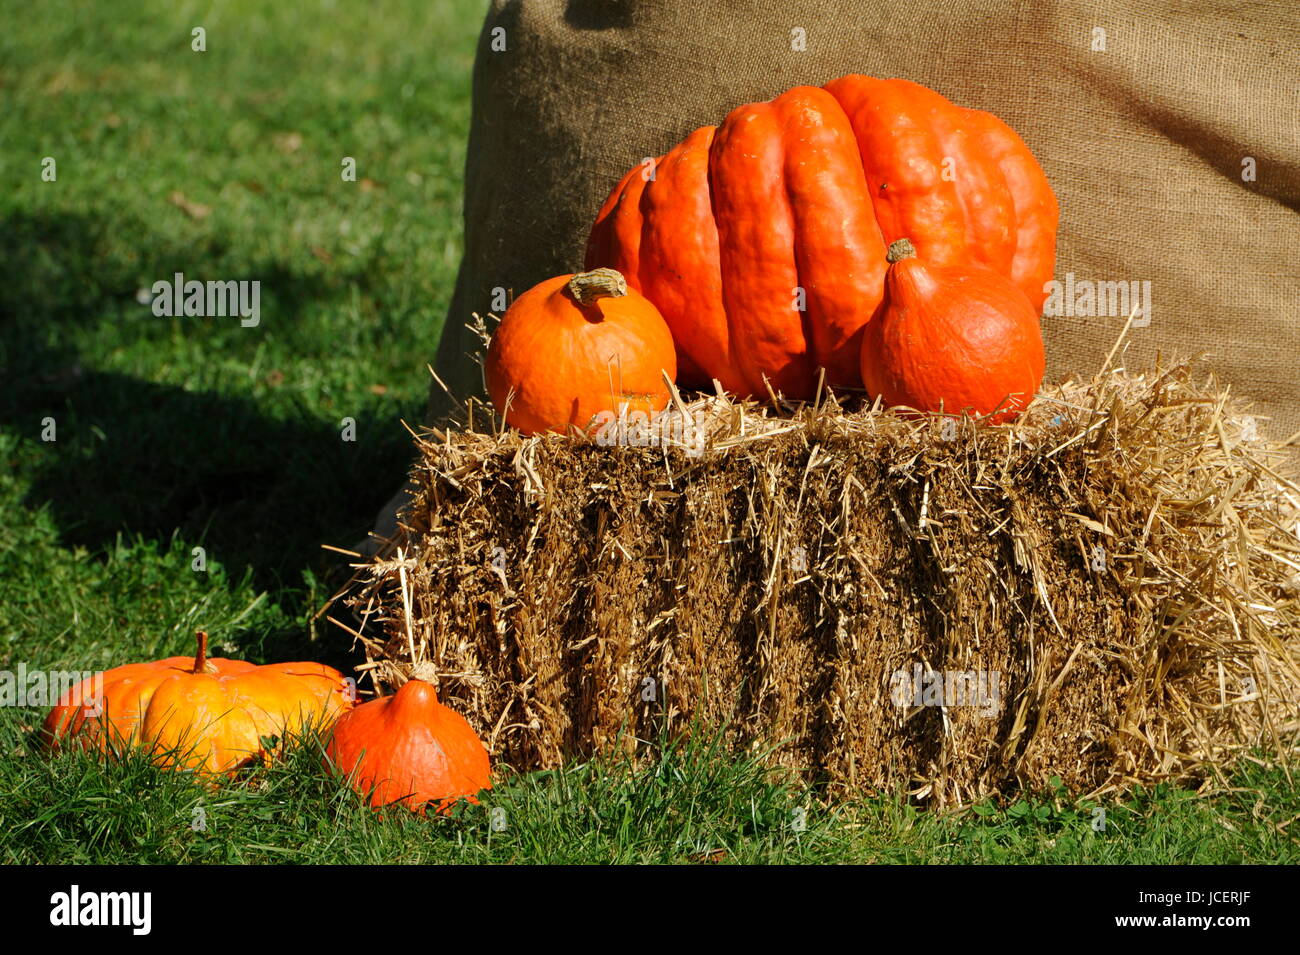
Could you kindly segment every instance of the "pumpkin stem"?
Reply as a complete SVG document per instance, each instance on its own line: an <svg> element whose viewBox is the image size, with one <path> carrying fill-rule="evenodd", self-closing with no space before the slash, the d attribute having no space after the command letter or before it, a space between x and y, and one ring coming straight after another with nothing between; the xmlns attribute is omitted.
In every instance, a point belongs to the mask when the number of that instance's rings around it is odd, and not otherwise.
<svg viewBox="0 0 1300 955"><path fill-rule="evenodd" d="M887 251L887 261L892 264L906 258L915 257L917 253L912 243L906 238L901 238L890 244Z"/></svg>
<svg viewBox="0 0 1300 955"><path fill-rule="evenodd" d="M207 661L208 635L204 630L197 630L196 633L198 648L194 663L193 673L202 673L208 671Z"/></svg>
<svg viewBox="0 0 1300 955"><path fill-rule="evenodd" d="M603 297L621 297L628 294L627 283L621 273L611 268L599 268L594 270L575 274L569 281L567 285L568 290L581 307L588 307Z"/></svg>
<svg viewBox="0 0 1300 955"><path fill-rule="evenodd" d="M418 680L437 686L438 682L437 673L437 669L430 661L422 661L412 666L408 679L411 680Z"/></svg>

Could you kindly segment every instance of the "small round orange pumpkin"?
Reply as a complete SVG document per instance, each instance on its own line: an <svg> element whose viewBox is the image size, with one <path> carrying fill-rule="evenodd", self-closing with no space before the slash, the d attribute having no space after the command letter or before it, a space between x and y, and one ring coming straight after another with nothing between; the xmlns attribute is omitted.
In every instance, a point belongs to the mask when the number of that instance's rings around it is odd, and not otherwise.
<svg viewBox="0 0 1300 955"><path fill-rule="evenodd" d="M490 399L509 424L529 435L549 431L566 432L570 425L585 431L600 411L616 412L624 404L629 411L660 412L667 404L670 392L663 374L676 378L676 354L672 336L661 314L648 299L628 287L620 272L604 268L589 272L551 277L524 293L510 306L493 336L484 367Z"/></svg>
<svg viewBox="0 0 1300 955"><path fill-rule="evenodd" d="M438 701L435 689L428 681L412 678L392 696L375 699L354 708L335 723L327 747L328 760L349 776L353 787L377 806L399 803L423 816L429 803L436 803L438 812L446 812L460 797L476 803L475 794L491 787L489 755L467 720Z"/></svg>
<svg viewBox="0 0 1300 955"><path fill-rule="evenodd" d="M865 328L861 357L862 378L868 393L890 406L901 405L920 411L989 415L991 424L1014 420L1033 398L1044 375L1045 359L1039 319L1025 294L1009 279L990 268L974 263L940 266L920 261L908 239L900 239L889 246L884 298L881 308Z"/></svg>
<svg viewBox="0 0 1300 955"><path fill-rule="evenodd" d="M260 666L244 661L207 657L207 634L199 630L197 655L117 667L84 681L65 692L45 720L40 735L48 749L69 745L109 752L133 745L154 754L159 765L210 774L230 771L269 758L268 741L326 726L352 705L353 690L338 671L319 663L285 663Z"/></svg>

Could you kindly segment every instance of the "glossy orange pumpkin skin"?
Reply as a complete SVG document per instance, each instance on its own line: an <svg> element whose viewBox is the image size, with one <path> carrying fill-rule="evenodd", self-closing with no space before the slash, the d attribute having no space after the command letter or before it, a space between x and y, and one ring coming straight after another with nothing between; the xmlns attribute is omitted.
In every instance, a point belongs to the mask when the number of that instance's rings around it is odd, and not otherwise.
<svg viewBox="0 0 1300 955"><path fill-rule="evenodd" d="M670 397L664 375L676 379L676 352L668 326L654 305L634 290L628 289L621 276L589 280L597 287L583 303L572 287L587 278L586 274L554 276L527 291L510 306L493 336L485 364L485 378L493 406L504 412L507 423L527 434L588 428L595 416L602 411L617 412L620 405L650 414L664 409Z"/></svg>
<svg viewBox="0 0 1300 955"><path fill-rule="evenodd" d="M1033 398L1043 379L1045 360L1039 317L1020 289L1002 274L981 265L934 266L913 255L898 258L887 271L882 312L867 326L861 355L863 380L869 394L890 406L901 405L923 412L966 413L988 417L989 424L1013 421ZM904 242L896 243L897 255L907 255Z"/></svg>
<svg viewBox="0 0 1300 955"><path fill-rule="evenodd" d="M108 752L136 746L154 754L159 765L207 774L228 772L271 757L263 739L280 738L329 725L352 705L352 689L337 670L318 663L284 663L259 666L245 661L206 657L206 634L199 633L199 655L120 666L79 684L64 694L45 719L40 736L47 747L74 746Z"/></svg>
<svg viewBox="0 0 1300 955"><path fill-rule="evenodd" d="M807 398L815 391L819 366L832 386L861 387L859 361L862 333L882 299L887 244L906 235L926 261L942 266L971 262L993 268L1018 286L1035 309L1040 309L1053 271L1058 205L1041 168L1018 135L990 113L957 107L939 94L910 81L850 75L818 87L796 87L769 102L741 105L718 126L698 129L649 167L637 166L618 183L600 210L588 241L586 267L612 266L659 307L676 338L681 384L705 388L714 377L735 394L767 395L764 378L789 397ZM797 309L796 289L803 289L804 310Z"/></svg>
<svg viewBox="0 0 1300 955"><path fill-rule="evenodd" d="M352 785L376 807L399 803L423 816L429 803L446 812L460 797L476 803L475 794L491 787L490 762L487 750L464 718L439 702L433 685L414 678L403 685L395 695L374 700L356 707L335 723L326 752L332 764L351 777Z"/></svg>

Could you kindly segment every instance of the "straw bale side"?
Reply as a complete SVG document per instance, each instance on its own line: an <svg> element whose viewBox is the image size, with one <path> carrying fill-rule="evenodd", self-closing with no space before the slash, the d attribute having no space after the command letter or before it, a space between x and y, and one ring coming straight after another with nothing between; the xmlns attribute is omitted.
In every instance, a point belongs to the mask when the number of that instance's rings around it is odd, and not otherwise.
<svg viewBox="0 0 1300 955"><path fill-rule="evenodd" d="M472 407L462 427L421 435L416 496L397 535L359 572L351 598L376 684L398 685L414 658L437 666L442 698L468 716L499 760L530 770L656 738L661 729L724 728L733 747L772 746L771 759L850 790L906 787L919 798L949 805L1058 776L1081 793L1167 778L1219 779L1229 757L1256 746L1280 756L1294 746L1300 688L1300 538L1300 490L1282 470L1284 457L1221 388L1182 365L1143 377L1116 372L1050 390L1012 427L840 407L833 401L789 413L702 397L679 411L700 426L695 447L609 446L576 435L524 438ZM982 681L962 691L963 673ZM932 692L936 672L948 694Z"/></svg>

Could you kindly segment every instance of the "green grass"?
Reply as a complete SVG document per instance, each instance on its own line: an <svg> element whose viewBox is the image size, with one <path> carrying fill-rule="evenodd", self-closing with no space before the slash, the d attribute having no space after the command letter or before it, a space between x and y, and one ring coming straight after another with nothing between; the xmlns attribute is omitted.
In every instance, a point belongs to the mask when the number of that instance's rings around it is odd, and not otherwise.
<svg viewBox="0 0 1300 955"><path fill-rule="evenodd" d="M50 506L62 542L100 550L124 530L167 542L176 529L229 567L251 567L260 587L297 586L301 567L319 563L319 544L357 540L400 478L410 450L399 419L419 419L460 249L460 194L469 108L469 74L483 3L389 4L389 17L367 5L341 3L178 5L155 3L44 4L0 30L0 223L0 365L6 370L0 420L17 437L23 507ZM260 279L262 323L245 329L236 318L157 318L136 294L178 271L193 279ZM168 200L175 191L211 210L196 220ZM207 29L207 52L190 50L190 28L201 23ZM357 183L342 180L342 158L357 159ZM44 417L55 419L57 442L39 441ZM56 159L57 182L41 181L41 162ZM356 441L341 440L346 417L356 421Z"/></svg>
<svg viewBox="0 0 1300 955"><path fill-rule="evenodd" d="M344 668L356 662L340 632L312 621L339 563L319 545L355 542L401 478L410 450L401 419L418 420L460 250L460 195L469 111L469 78L483 1L277 4L240 0L211 5L48 0L8 19L0 37L0 589L0 668L91 669L189 651L195 627L210 631L218 653L265 661L311 657ZM561 772L516 777L503 767L491 798L446 820L375 814L320 765L318 749L307 745L288 761L207 789L135 759L107 766L81 753L45 758L30 739L43 709L0 707L0 859L18 862L670 862L720 857L729 862L1296 862L1300 795L1282 773L1249 768L1214 799L1162 787L1106 805L1106 830L1093 831L1094 808L1059 792L956 814L918 813L897 796L834 804L699 741L644 767L574 763ZM136 294L177 271L198 279L260 279L262 324L250 330L234 319L156 318ZM175 193L210 210L196 219L168 198ZM341 180L342 157L356 157L358 183ZM190 50L192 27L207 29L207 52ZM57 161L57 182L40 179L45 156ZM356 441L341 440L342 418L356 419ZM193 548L205 548L207 570L193 570ZM46 419L54 419L56 441L41 439Z"/></svg>
<svg viewBox="0 0 1300 955"><path fill-rule="evenodd" d="M753 760L726 756L705 739L663 748L658 759L639 768L619 763L572 764L560 771L522 775L501 771L497 785L478 805L460 804L449 818L419 818L401 809L377 815L324 767L320 743L310 739L282 762L209 788L136 757L107 765L84 752L12 759L0 764L0 787L11 795L0 802L0 828L6 835L0 858L7 862L120 863L698 863L1166 863L1298 862L1300 853L1278 825L1300 813L1300 798L1277 792L1268 774L1243 774L1238 793L1213 801L1164 786L1098 808L1054 792L1000 807L987 803L959 813L920 812L891 796L825 806L800 786L776 778ZM0 743L9 753L24 748L14 726L0 730ZM1093 826L1104 808L1104 829Z"/></svg>

